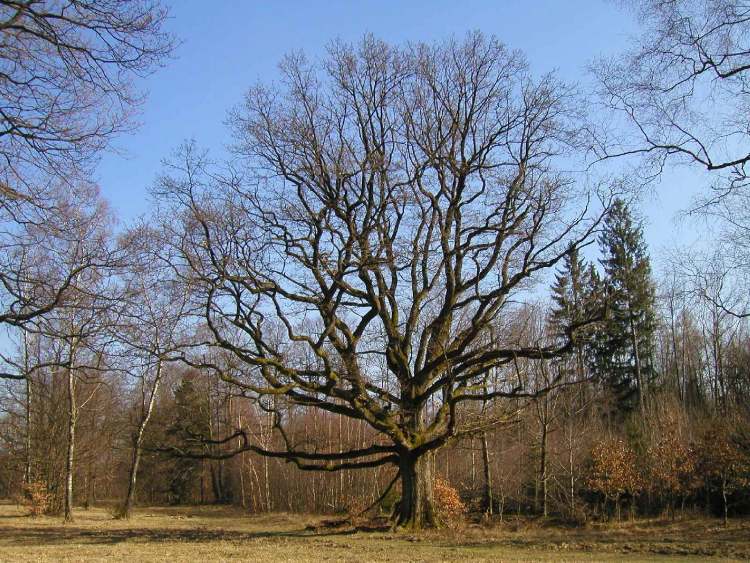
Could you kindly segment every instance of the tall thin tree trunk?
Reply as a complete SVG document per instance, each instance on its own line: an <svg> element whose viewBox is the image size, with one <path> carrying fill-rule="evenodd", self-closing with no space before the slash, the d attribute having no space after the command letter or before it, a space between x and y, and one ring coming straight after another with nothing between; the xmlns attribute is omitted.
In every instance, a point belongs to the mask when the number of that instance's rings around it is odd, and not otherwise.
<svg viewBox="0 0 750 563"><path fill-rule="evenodd" d="M246 456L246 452L242 451L240 455L239 482L240 480L240 491L241 505L243 509L247 508L244 476ZM238 429L242 429L241 403L237 408L237 425ZM242 443L241 439L238 435L238 448L241 447Z"/></svg>
<svg viewBox="0 0 750 563"><path fill-rule="evenodd" d="M69 522L73 521L73 484L75 441L75 435L77 416L77 411L75 393L75 377L73 364L75 356L75 341L70 344L69 359L69 363L67 371L68 395L68 437L66 463L66 479L64 503L64 521Z"/></svg>
<svg viewBox="0 0 750 563"><path fill-rule="evenodd" d="M22 329L23 349L24 373L26 386L25 409L25 457L24 482L27 486L32 480L32 431L31 414L33 399L33 385L31 375L29 356L29 346L27 329Z"/></svg>
<svg viewBox="0 0 750 563"><path fill-rule="evenodd" d="M570 423L568 425L568 458L569 480L569 490L570 512L571 519L575 517L576 510L575 501L575 478L574 455L574 440L573 429Z"/></svg>
<svg viewBox="0 0 750 563"><path fill-rule="evenodd" d="M338 508L341 509L345 508L346 504L346 500L344 497L344 478L345 476L343 471L339 471L338 474L339 496L339 503ZM338 431L339 453L342 453L344 450L343 437L342 425L343 419L343 415L339 414L338 417Z"/></svg>
<svg viewBox="0 0 750 563"><path fill-rule="evenodd" d="M642 373L640 353L638 342L637 333L634 321L631 314L630 322L631 338L633 349L635 369L635 374L638 391L639 409L642 414L644 411L644 387L642 379Z"/></svg>
<svg viewBox="0 0 750 563"><path fill-rule="evenodd" d="M473 434L470 438L471 465L470 475L471 477L471 485L472 495L476 492L476 456L474 440Z"/></svg>
<svg viewBox="0 0 750 563"><path fill-rule="evenodd" d="M269 458L264 456L264 483L265 487L266 507L266 511L271 512L273 508L272 502L270 485L269 468Z"/></svg>
<svg viewBox="0 0 750 563"><path fill-rule="evenodd" d="M86 473L84 493L85 493L84 509L88 511L93 503L92 498L92 493L93 489L92 485L94 480L93 474L94 474L91 461L87 464Z"/></svg>
<svg viewBox="0 0 750 563"><path fill-rule="evenodd" d="M483 499L486 514L491 515L493 514L494 506L493 508L494 502L492 490L492 479L489 450L486 431L482 431L481 436L481 443L483 460L484 480L484 501Z"/></svg>
<svg viewBox="0 0 750 563"><path fill-rule="evenodd" d="M28 367L28 362L26 340L26 334L24 330L24 348L26 349L25 358L26 393L25 408L25 428L26 432L25 441L25 458L24 481L27 485L31 483L32 479L32 433L31 414L33 399L33 385Z"/></svg>
<svg viewBox="0 0 750 563"><path fill-rule="evenodd" d="M540 455L539 478L541 489L541 510L544 517L548 515L548 496L547 461L548 424L546 420L542 425L542 431L540 447Z"/></svg>
<svg viewBox="0 0 750 563"><path fill-rule="evenodd" d="M120 516L126 519L130 518L135 499L137 483L137 476L142 453L142 447L144 434L152 414L161 379L161 371L162 367L161 360L157 360L156 371L154 385L151 394L145 405L145 410L139 423L135 437L132 451L127 494L120 512Z"/></svg>
<svg viewBox="0 0 750 563"><path fill-rule="evenodd" d="M213 495L213 502L220 504L224 502L224 494L221 479L221 466L212 461L209 461L209 475L210 477Z"/></svg>
<svg viewBox="0 0 750 563"><path fill-rule="evenodd" d="M682 379L680 367L680 363L678 359L677 338L674 303L674 295L670 295L669 303L670 321L671 351L674 364L674 374L675 380L674 384L677 391L679 400L684 402L685 398L683 391Z"/></svg>
<svg viewBox="0 0 750 563"><path fill-rule="evenodd" d="M619 523L621 520L621 514L620 497L618 494L615 498L616 509L617 519Z"/></svg>

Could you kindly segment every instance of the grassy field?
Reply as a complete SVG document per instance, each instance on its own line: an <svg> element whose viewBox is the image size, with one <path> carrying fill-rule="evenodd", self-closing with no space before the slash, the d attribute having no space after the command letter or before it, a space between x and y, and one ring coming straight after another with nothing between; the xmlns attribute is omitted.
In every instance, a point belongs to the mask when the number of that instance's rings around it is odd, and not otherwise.
<svg viewBox="0 0 750 563"><path fill-rule="evenodd" d="M522 560L659 560L685 558L696 560L750 560L750 521L734 521L725 529L719 521L702 519L673 522L642 521L613 526L567 528L531 522L509 522L484 526L468 524L459 530L444 530L415 535L384 530L364 531L347 526L325 527L322 518L287 514L247 515L234 509L213 507L141 508L130 521L115 520L107 509L78 510L75 523L63 524L58 517L30 518L16 505L0 504L0 561L69 561L108 559L138 561L166 560L171 561L235 560L290 561L334 560L353 561Z"/></svg>

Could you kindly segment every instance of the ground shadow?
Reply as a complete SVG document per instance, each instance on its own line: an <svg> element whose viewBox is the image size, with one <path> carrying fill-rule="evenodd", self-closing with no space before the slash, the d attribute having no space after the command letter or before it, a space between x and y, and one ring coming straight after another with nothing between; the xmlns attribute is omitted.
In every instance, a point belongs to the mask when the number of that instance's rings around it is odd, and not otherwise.
<svg viewBox="0 0 750 563"><path fill-rule="evenodd" d="M34 527L2 526L3 539L14 545L30 545L37 546L67 543L96 544L116 544L129 541L140 542L204 542L223 541L240 542L268 538L303 538L345 536L363 532L377 530L360 528L313 530L309 529L247 532L231 530L197 528L134 528L90 529L69 524L50 527Z"/></svg>

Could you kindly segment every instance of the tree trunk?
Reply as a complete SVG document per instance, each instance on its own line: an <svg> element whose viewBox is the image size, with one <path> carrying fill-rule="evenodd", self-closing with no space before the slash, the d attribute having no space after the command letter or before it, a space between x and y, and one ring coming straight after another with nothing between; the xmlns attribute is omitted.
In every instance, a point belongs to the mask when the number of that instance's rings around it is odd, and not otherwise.
<svg viewBox="0 0 750 563"><path fill-rule="evenodd" d="M576 518L576 507L575 482L576 484L574 461L574 438L573 429L570 423L568 425L568 458L569 480L568 486L569 486L569 502L570 518Z"/></svg>
<svg viewBox="0 0 750 563"><path fill-rule="evenodd" d="M620 497L618 494L615 498L616 511L617 517L618 522L621 522L621 514Z"/></svg>
<svg viewBox="0 0 750 563"><path fill-rule="evenodd" d="M728 524L728 509L726 479L722 479L722 484L721 489L723 502L723 506L724 526L726 527Z"/></svg>
<svg viewBox="0 0 750 563"><path fill-rule="evenodd" d="M90 460L87 466L85 482L84 491L85 497L84 506L84 510L89 510L93 504L91 492L92 490L93 474L91 462Z"/></svg>
<svg viewBox="0 0 750 563"><path fill-rule="evenodd" d="M75 435L75 430L77 415L75 396L75 383L73 365L74 349L74 345L71 345L70 354L70 362L67 370L68 380L68 438L66 462L66 480L64 504L64 522L73 522L73 483L74 461Z"/></svg>
<svg viewBox="0 0 750 563"><path fill-rule="evenodd" d="M408 451L401 454L399 465L401 478L401 499L397 518L396 527L411 530L417 530L427 527L433 527L437 525L437 521L434 510L432 473L428 455L415 456Z"/></svg>
<svg viewBox="0 0 750 563"><path fill-rule="evenodd" d="M25 440L25 458L24 481L26 485L30 484L32 480L32 431L31 414L33 399L33 391L29 358L29 347L27 330L22 329L23 344L24 366L24 372L26 387L25 416L25 429L26 433Z"/></svg>
<svg viewBox="0 0 750 563"><path fill-rule="evenodd" d="M670 513L670 517L673 522L676 518L676 513L675 500L672 494L671 493L668 497L668 508Z"/></svg>
<svg viewBox="0 0 750 563"><path fill-rule="evenodd" d="M470 438L471 465L471 487L472 495L475 494L476 488L476 456L474 440L473 434Z"/></svg>
<svg viewBox="0 0 750 563"><path fill-rule="evenodd" d="M272 501L270 484L269 469L269 458L264 456L264 480L266 503L266 511L271 512L273 508Z"/></svg>
<svg viewBox="0 0 750 563"><path fill-rule="evenodd" d="M33 391L31 377L27 369L26 372L26 390L25 413L25 424L26 428L25 445L25 458L24 481L26 485L30 484L32 480L32 429L31 420L32 396Z"/></svg>
<svg viewBox="0 0 750 563"><path fill-rule="evenodd" d="M245 456L246 452L242 451L240 455L239 466L240 496L241 505L243 509L247 508L244 476L245 468ZM237 428L242 430L242 420L240 408L238 408L237 415ZM238 450L242 445L242 441L238 436Z"/></svg>
<svg viewBox="0 0 750 563"><path fill-rule="evenodd" d="M542 425L542 431L540 449L539 481L541 485L541 503L542 513L544 517L548 517L548 489L547 466L547 459L548 425L546 421Z"/></svg>
<svg viewBox="0 0 750 563"><path fill-rule="evenodd" d="M206 463L206 459L201 459L200 486L200 503L201 505L205 504L205 477L206 469L205 471Z"/></svg>
<svg viewBox="0 0 750 563"><path fill-rule="evenodd" d="M221 466L217 467L217 464L210 461L209 464L209 472L213 495L213 502L221 505L224 501L224 492L221 477Z"/></svg>
<svg viewBox="0 0 750 563"><path fill-rule="evenodd" d="M134 442L131 460L127 494L120 512L120 517L129 519L134 505L137 482L137 475L142 453L142 446L145 430L151 417L160 383L161 375L161 361L157 361L156 376L153 389L142 418L138 427Z"/></svg>
<svg viewBox="0 0 750 563"><path fill-rule="evenodd" d="M484 479L484 506L486 514L491 515L493 514L493 507L494 501L492 491L492 479L488 444L486 431L481 432L481 442L483 459Z"/></svg>
<svg viewBox="0 0 750 563"><path fill-rule="evenodd" d="M638 393L639 409L642 414L644 411L644 387L642 379L642 374L640 352L638 344L638 336L635 327L634 321L631 314L630 325L634 358L636 383L638 388Z"/></svg>

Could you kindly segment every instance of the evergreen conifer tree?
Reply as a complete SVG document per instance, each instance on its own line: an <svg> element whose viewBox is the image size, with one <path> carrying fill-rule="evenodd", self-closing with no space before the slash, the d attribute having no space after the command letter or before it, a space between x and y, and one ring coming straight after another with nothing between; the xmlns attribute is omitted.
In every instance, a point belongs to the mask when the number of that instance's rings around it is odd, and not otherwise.
<svg viewBox="0 0 750 563"><path fill-rule="evenodd" d="M209 415L206 401L190 377L184 377L181 381L174 393L174 418L166 433L171 441L179 447L192 443L198 443L209 437ZM196 486L200 478L201 460L184 457L175 457L174 462L170 490L173 501L177 504L183 504L193 499Z"/></svg>
<svg viewBox="0 0 750 563"><path fill-rule="evenodd" d="M605 221L603 231L599 239L600 250L602 254L601 263L604 273L603 283L609 312L607 318L593 340L594 371L613 393L617 410L626 412L636 407L643 408L645 384L654 377L653 362L653 341L656 321L655 310L655 291L652 279L650 263L641 227L634 219L626 203L619 198L614 204Z"/></svg>
<svg viewBox="0 0 750 563"><path fill-rule="evenodd" d="M563 338L570 328L582 324L588 319L592 318L592 311L596 304L596 297L591 276L596 275L595 270L587 265L583 259L579 256L577 248L572 248L566 256L561 270L557 273L552 289L553 308L550 317L550 324L554 332ZM559 365L568 371L568 376L578 380L584 379L586 371L586 358L588 351L587 342L591 332L595 325L587 324L573 332L574 346L572 366L568 359Z"/></svg>

